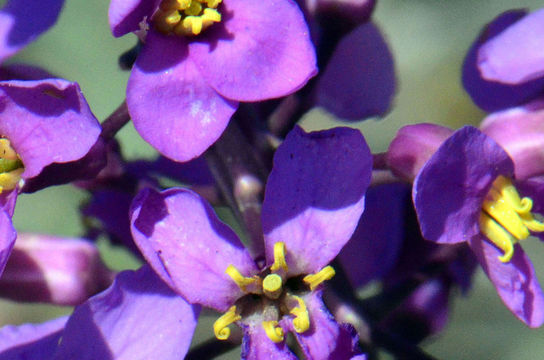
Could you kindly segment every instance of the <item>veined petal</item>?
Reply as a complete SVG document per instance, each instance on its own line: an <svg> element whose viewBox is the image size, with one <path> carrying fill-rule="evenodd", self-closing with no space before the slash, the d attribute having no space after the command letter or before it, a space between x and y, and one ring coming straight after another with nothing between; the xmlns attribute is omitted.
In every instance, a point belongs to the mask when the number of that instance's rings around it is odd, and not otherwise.
<svg viewBox="0 0 544 360"><path fill-rule="evenodd" d="M199 309L189 304L176 294L157 277L149 267L145 266L138 271L126 271L119 274L114 283L108 290L90 299L85 303L77 307L67 323L59 349L54 360L70 360L74 359L87 360L126 360L151 359L178 360L184 357L189 347L197 321Z"/></svg>
<svg viewBox="0 0 544 360"><path fill-rule="evenodd" d="M345 359L350 359L358 353L358 336L354 328L347 324L338 324L325 307L321 298L321 292L317 291L304 296L303 299L308 309L310 320L310 329L303 333L298 333L294 332L296 338L307 358L315 360L325 360L332 359L336 360Z"/></svg>
<svg viewBox="0 0 544 360"><path fill-rule="evenodd" d="M149 188L141 192L133 202L131 218L133 236L137 245L158 274L180 294L190 302L210 307L222 312L226 311L243 293L238 286L225 272L229 265L233 265L245 276L255 275L258 271L257 267L235 233L218 219L209 204L194 192L182 189L172 189L159 193Z"/></svg>
<svg viewBox="0 0 544 360"><path fill-rule="evenodd" d="M10 0L0 12L0 62L12 55L24 47L42 33L55 24L65 0Z"/></svg>
<svg viewBox="0 0 544 360"><path fill-rule="evenodd" d="M244 335L242 345L241 360L260 360L267 359L290 360L295 360L298 358L287 348L285 340L279 343L275 343L268 338L260 320L256 320L242 325L244 331Z"/></svg>
<svg viewBox="0 0 544 360"><path fill-rule="evenodd" d="M514 164L506 152L493 140L474 127L466 126L457 131L445 141L420 171L414 182L412 195L422 234L425 239L440 243L456 243L466 241L480 233L479 220L483 201L490 189L493 182L500 174L509 178L513 176Z"/></svg>
<svg viewBox="0 0 544 360"><path fill-rule="evenodd" d="M38 175L44 167L53 163L64 163L82 158L96 142L101 130L99 123L92 113L77 83L59 79L49 79L36 81L12 81L0 82L0 134L10 140L11 145L20 157L25 167L22 177L29 178Z"/></svg>
<svg viewBox="0 0 544 360"><path fill-rule="evenodd" d="M386 43L377 26L369 22L358 27L350 33L343 37L337 46L325 70L319 80L316 88L317 98L317 104L339 117L348 120L358 120L373 116L383 116L389 108L394 95L396 86L394 65L392 55Z"/></svg>
<svg viewBox="0 0 544 360"><path fill-rule="evenodd" d="M544 48L544 9L540 9L528 15L514 23L494 38L483 45L478 54L478 64L484 78L491 80L509 84L517 84L529 81L544 76L544 54L541 49Z"/></svg>
<svg viewBox="0 0 544 360"><path fill-rule="evenodd" d="M540 327L544 321L544 295L538 282L533 266L531 262L519 244L515 245L514 254L510 262L504 263L498 259L502 255L502 251L496 248L491 244L482 236L475 236L469 243L483 269L495 287L499 295L504 303L516 317L532 328Z"/></svg>
<svg viewBox="0 0 544 360"><path fill-rule="evenodd" d="M161 1L159 0L111 0L108 12L109 23L112 32L115 37L119 37L129 33L140 29L139 25L146 15L149 19Z"/></svg>
<svg viewBox="0 0 544 360"><path fill-rule="evenodd" d="M223 16L222 22L207 29L202 39L206 41L194 41L189 45L190 56L208 83L223 96L236 101L256 101L279 97L292 93L305 85L307 81L317 73L315 52L310 39L308 27L300 10L294 1L286 0L253 1L241 0L229 0L223 2L222 12Z"/></svg>
<svg viewBox="0 0 544 360"><path fill-rule="evenodd" d="M219 138L237 107L237 103L224 98L210 87L187 54L187 48L182 38L174 36L169 37L150 31L147 36L147 41L134 66L127 87L127 105L136 129L143 138L164 155L174 160L181 161L190 160L200 155Z"/></svg>
<svg viewBox="0 0 544 360"><path fill-rule="evenodd" d="M287 261L290 275L317 272L334 258L349 239L356 227L364 207L364 195L370 182L372 159L369 148L358 130L347 128L337 128L318 132L306 133L297 126L288 136L276 152L274 159L274 166L267 182L262 212L262 221L265 240L267 263L272 264L274 260L273 249L276 242L284 242L287 252Z"/></svg>
<svg viewBox="0 0 544 360"><path fill-rule="evenodd" d="M25 324L17 326L8 325L0 328L0 360L12 360L16 359L33 360L44 360L51 359L56 349L63 332L64 327L68 317L62 317L57 319L52 320L39 324Z"/></svg>

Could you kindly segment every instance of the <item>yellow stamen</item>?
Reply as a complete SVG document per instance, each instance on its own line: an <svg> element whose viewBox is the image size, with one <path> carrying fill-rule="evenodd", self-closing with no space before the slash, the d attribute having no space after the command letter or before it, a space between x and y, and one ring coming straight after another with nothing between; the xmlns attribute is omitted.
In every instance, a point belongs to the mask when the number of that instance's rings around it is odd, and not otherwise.
<svg viewBox="0 0 544 360"><path fill-rule="evenodd" d="M294 328L297 333L302 333L308 330L310 326L310 323L308 311L303 299L298 296L291 296L298 302L298 306L290 310L290 313L296 317L293 320L293 324Z"/></svg>
<svg viewBox="0 0 544 360"><path fill-rule="evenodd" d="M282 279L280 275L274 274L268 274L265 278L262 284L263 286L263 291L266 296L272 299L277 299L281 295L282 289Z"/></svg>
<svg viewBox="0 0 544 360"><path fill-rule="evenodd" d="M275 343L278 343L284 340L284 333L282 328L278 325L278 321L264 321L263 320L262 325L265 330L266 334L269 338L271 340Z"/></svg>
<svg viewBox="0 0 544 360"><path fill-rule="evenodd" d="M260 279L258 276L248 277L243 276L235 266L229 265L225 271L239 287L242 291L247 292L256 292L255 288L259 287L254 285L259 285Z"/></svg>
<svg viewBox="0 0 544 360"><path fill-rule="evenodd" d="M231 332L228 326L233 323L241 319L240 315L236 313L236 306L231 306L228 311L215 321L214 326L213 324L214 333L217 339L222 340L227 340Z"/></svg>
<svg viewBox="0 0 544 360"><path fill-rule="evenodd" d="M304 277L303 280L309 286L312 291L319 285L323 282L327 280L330 280L335 275L335 271L333 267L331 266L326 266L317 273L315 274L310 274Z"/></svg>
<svg viewBox="0 0 544 360"><path fill-rule="evenodd" d="M274 262L270 269L272 272L276 272L281 268L286 274L288 271L288 267L285 258L285 244L282 242L276 242L274 245Z"/></svg>
<svg viewBox="0 0 544 360"><path fill-rule="evenodd" d="M479 219L480 229L485 236L495 245L505 253L499 257L501 262L509 262L513 256L514 244L530 236L530 231L537 232L544 232L544 223L535 220L531 212L533 204L533 200L527 197L521 198L512 182L503 176L499 176L493 183L491 188L482 206L482 212Z"/></svg>
<svg viewBox="0 0 544 360"><path fill-rule="evenodd" d="M216 9L223 0L163 0L160 5L158 10L153 17L154 24L157 30L165 34L175 33L180 36L195 36L199 34L214 23L221 21L221 15Z"/></svg>
<svg viewBox="0 0 544 360"><path fill-rule="evenodd" d="M489 239L493 242L493 244L503 251L505 253L501 256L499 256L499 260L504 263L509 262L513 255L514 249L513 244L517 242L515 238L499 224L483 212L481 212L479 222L480 228L483 234Z"/></svg>
<svg viewBox="0 0 544 360"><path fill-rule="evenodd" d="M11 146L9 139L2 138L0 141L0 193L6 190L13 190L21 180L21 175L24 170L23 164L15 151Z"/></svg>

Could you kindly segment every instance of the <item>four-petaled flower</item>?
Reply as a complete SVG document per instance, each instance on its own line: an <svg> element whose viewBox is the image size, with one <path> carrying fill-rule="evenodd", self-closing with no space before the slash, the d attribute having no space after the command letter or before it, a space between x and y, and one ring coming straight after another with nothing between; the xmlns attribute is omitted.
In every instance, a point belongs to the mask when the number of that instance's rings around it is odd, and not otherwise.
<svg viewBox="0 0 544 360"><path fill-rule="evenodd" d="M508 153L491 138L473 127L467 126L457 131L442 144L421 169L414 182L413 198L423 236L427 239L440 243L468 243L505 304L517 317L531 327L539 327L544 321L544 297L532 264L518 243L532 234L541 236L544 229L544 224L534 218L533 211L542 212L541 195L543 183L534 179L514 180L514 163ZM526 193L536 195L534 204L530 197L521 197L515 187L523 189Z"/></svg>
<svg viewBox="0 0 544 360"><path fill-rule="evenodd" d="M190 302L225 312L214 324L215 336L225 340L230 334L229 324L236 322L243 328L245 334L242 349L242 359L274 358L279 359L293 359L293 354L286 348L285 331L292 331L308 359L344 359L356 356L356 336L350 326L337 324L325 308L321 299L321 283L334 275L334 269L327 265L338 253L354 231L364 207L364 194L369 184L372 164L371 154L359 130L340 128L307 134L295 127L275 153L273 169L268 179L262 213L266 262L260 266L255 262L232 230L218 219L209 205L195 193L182 189L170 189L159 193L150 189L142 191L133 203L131 219L133 235L138 246L155 271L179 294Z"/></svg>
<svg viewBox="0 0 544 360"><path fill-rule="evenodd" d="M317 72L315 54L303 16L295 3L290 0L265 0L257 1L235 0L165 0L161 1L141 0L132 1L112 0L109 11L110 25L114 36L121 36L129 32L140 31L144 44L133 68L127 87L127 104L136 129L144 139L164 155L177 161L187 161L203 153L222 133L240 101L251 102L280 97L298 90Z"/></svg>

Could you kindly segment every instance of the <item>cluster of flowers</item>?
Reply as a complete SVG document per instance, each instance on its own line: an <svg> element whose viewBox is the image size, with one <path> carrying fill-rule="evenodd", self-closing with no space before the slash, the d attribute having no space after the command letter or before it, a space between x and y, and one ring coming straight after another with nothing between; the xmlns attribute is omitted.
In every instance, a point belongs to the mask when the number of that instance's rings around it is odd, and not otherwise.
<svg viewBox="0 0 544 360"><path fill-rule="evenodd" d="M511 312L530 327L540 327L544 320L544 297L530 261L518 242L544 233L542 194L544 190L544 57L544 10L533 12L514 11L503 14L487 26L468 53L463 70L464 85L476 104L490 113L478 128L468 126L456 131L430 123L402 127L385 154L372 154L359 130L343 127L308 133L295 124L303 113L318 105L347 122L387 113L396 88L392 55L378 28L371 21L373 0L112 0L108 11L113 36L135 33L138 39L133 58L123 58L131 72L125 101L102 125L94 117L78 85L31 66L13 65L0 69L0 294L11 299L76 306L71 315L46 322L0 328L0 359L161 359L206 358L241 342L242 359L367 359L362 350L373 352L377 346L405 356L428 358L416 345L445 326L452 289L469 290L471 275L479 262ZM87 239L104 236L138 256L143 264L139 270L116 273L104 266L93 241L32 234L17 234L11 222L18 194L69 182L89 192L90 199L81 212L89 221ZM53 25L63 5L63 0L10 0L0 13L0 59L6 59ZM131 119L140 135L161 154L156 161L126 161L115 138L116 132ZM211 330L217 340L189 350L202 306L220 312ZM212 206L230 206L241 230L237 233L219 219ZM372 281L380 281L381 292L361 300L356 291ZM187 186L163 189L160 178L172 179Z"/></svg>

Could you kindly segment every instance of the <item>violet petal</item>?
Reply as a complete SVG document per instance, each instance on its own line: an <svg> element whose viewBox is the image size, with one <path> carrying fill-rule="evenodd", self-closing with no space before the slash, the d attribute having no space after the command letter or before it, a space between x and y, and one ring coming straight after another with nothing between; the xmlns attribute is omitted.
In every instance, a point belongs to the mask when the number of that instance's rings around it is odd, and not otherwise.
<svg viewBox="0 0 544 360"><path fill-rule="evenodd" d="M146 15L149 19L160 2L160 0L111 0L108 11L108 15L110 27L112 32L115 37L119 37L131 32L136 31L140 29L139 23L144 20Z"/></svg>
<svg viewBox="0 0 544 360"><path fill-rule="evenodd" d="M63 330L68 317L63 317L55 319L39 324L26 324L15 326L11 325L5 326L0 329L0 360L44 360L51 359L62 336Z"/></svg>
<svg viewBox="0 0 544 360"><path fill-rule="evenodd" d="M415 180L412 194L422 233L425 239L441 243L456 243L468 240L472 237L480 233L479 224L479 218L483 201L490 189L493 182L500 174L510 178L513 176L514 166L506 152L493 140L474 127L466 126L456 132L443 143L422 169Z"/></svg>
<svg viewBox="0 0 544 360"><path fill-rule="evenodd" d="M12 223L11 218L4 210L0 210L0 276L2 273L7 263L10 254L13 248L17 235Z"/></svg>
<svg viewBox="0 0 544 360"><path fill-rule="evenodd" d="M230 99L240 101L256 101L284 96L294 92L304 86L308 80L317 73L315 52L309 36L308 27L300 10L294 1L286 0L264 0L258 1L236 0L225 0L222 7L223 21L207 29L203 38L207 41L194 41L189 44L190 57L197 65L202 75L211 86L222 95Z"/></svg>
<svg viewBox="0 0 544 360"><path fill-rule="evenodd" d="M9 0L0 13L0 62L11 56L31 42L42 33L54 25L63 6L65 0Z"/></svg>
<svg viewBox="0 0 544 360"><path fill-rule="evenodd" d="M544 174L544 102L541 101L532 103L522 107L514 108L491 114L484 119L480 126L481 131L496 141L502 147L503 147L512 159L515 166L515 176L517 180L521 180Z"/></svg>
<svg viewBox="0 0 544 360"><path fill-rule="evenodd" d="M410 200L410 187L405 184L397 183L371 187L366 193L365 210L354 233L349 241L343 248L339 255L339 259L350 281L355 288L361 287L374 279L381 278L394 266L402 246L404 233L404 216L405 206Z"/></svg>
<svg viewBox="0 0 544 360"><path fill-rule="evenodd" d="M473 44L468 52L463 64L462 80L464 87L471 97L474 102L481 108L489 112L508 108L522 104L530 100L541 93L544 88L544 79L539 79L516 85L497 82L484 79L478 66L478 53L480 48L487 42L500 35L502 31L509 27L524 16L527 12L520 10L512 10L502 14L488 24Z"/></svg>
<svg viewBox="0 0 544 360"><path fill-rule="evenodd" d="M338 324L325 307L321 298L321 292L317 291L309 294L303 298L308 309L310 320L310 328L305 332L300 334L295 332L294 334L304 353L308 359L319 360L338 360L349 359L358 353L358 335L351 325L345 324Z"/></svg>
<svg viewBox="0 0 544 360"><path fill-rule="evenodd" d="M393 57L386 43L377 26L371 23L367 23L360 26L342 38L319 80L316 88L317 96L317 105L321 106L338 117L348 120L358 120L373 116L382 116L388 111L395 93L396 84Z"/></svg>
<svg viewBox="0 0 544 360"><path fill-rule="evenodd" d="M59 79L50 79L38 81L12 81L0 82L0 132L4 137L9 139L13 148L19 155L25 167L22 177L29 178L38 175L45 166L54 163L64 163L82 158L96 142L101 130L99 123L92 113L77 83Z"/></svg>
<svg viewBox="0 0 544 360"><path fill-rule="evenodd" d="M238 286L225 272L229 265L233 265L245 276L255 275L258 271L254 262L234 232L217 218L210 205L199 196L191 191L182 189L170 189L159 193L149 188L141 192L133 202L131 218L133 235L136 243L156 272L180 294L190 302L211 307L219 311L226 311L243 293Z"/></svg>
<svg viewBox="0 0 544 360"><path fill-rule="evenodd" d="M305 133L300 127L296 127L286 138L274 155L274 166L267 182L262 211L262 222L265 240L267 264L273 263L273 247L276 242L284 242L286 246L289 271L291 275L316 272L331 261L338 253L351 236L356 227L364 207L364 195L370 182L372 159L369 148L358 130L347 128L341 128L309 133Z"/></svg>
<svg viewBox="0 0 544 360"><path fill-rule="evenodd" d="M200 155L219 138L237 107L237 103L224 98L208 85L190 58L187 58L187 49L182 39L174 36L169 37L150 31L147 36L147 42L134 65L127 87L127 105L136 129L143 138L164 155L174 160L181 161L190 160Z"/></svg>
<svg viewBox="0 0 544 360"><path fill-rule="evenodd" d="M297 358L287 347L285 341L279 343L275 343L269 339L262 325L262 320L252 321L242 325L244 332L244 336L242 344L241 360L260 360L267 359L290 360L296 360Z"/></svg>
<svg viewBox="0 0 544 360"><path fill-rule="evenodd" d="M544 76L544 54L542 50L544 47L544 8L529 14L508 27L498 35L484 44L480 49L478 55L478 65L484 78L490 80L510 84L517 84L529 81Z"/></svg>
<svg viewBox="0 0 544 360"><path fill-rule="evenodd" d="M160 280L149 267L145 266L138 271L124 271L118 275L113 285L106 291L90 299L85 303L77 307L69 319L55 360L70 360L74 359L87 360L122 360L149 359L178 360L184 357L189 347L197 321L199 309L187 303Z"/></svg>
<svg viewBox="0 0 544 360"><path fill-rule="evenodd" d="M544 321L544 295L539 284L532 264L519 244L515 245L514 254L510 262L506 263L502 263L498 258L503 253L490 243L482 236L476 236L468 242L476 255L483 269L495 287L499 295L504 303L516 317L532 328L540 327Z"/></svg>

